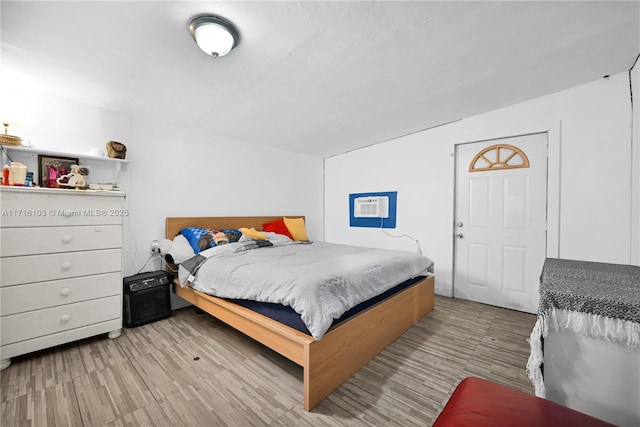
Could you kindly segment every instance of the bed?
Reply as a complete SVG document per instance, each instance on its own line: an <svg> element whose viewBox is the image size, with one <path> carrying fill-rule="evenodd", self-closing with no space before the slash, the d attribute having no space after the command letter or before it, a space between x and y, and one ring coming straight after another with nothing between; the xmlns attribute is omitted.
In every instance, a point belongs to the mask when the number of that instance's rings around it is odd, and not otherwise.
<svg viewBox="0 0 640 427"><path fill-rule="evenodd" d="M199 308L303 367L303 405L305 410L309 411L337 388L376 355L434 308L434 275L428 275L407 286L403 289L332 327L318 340L307 334L233 302L195 290L188 285L182 286L177 278L173 289L177 295ZM212 229L237 229L244 227L262 230L262 225L283 217L263 216L243 217L171 217L166 219L166 238L171 239L186 227L200 227ZM297 216L292 216L288 218L304 218Z"/></svg>

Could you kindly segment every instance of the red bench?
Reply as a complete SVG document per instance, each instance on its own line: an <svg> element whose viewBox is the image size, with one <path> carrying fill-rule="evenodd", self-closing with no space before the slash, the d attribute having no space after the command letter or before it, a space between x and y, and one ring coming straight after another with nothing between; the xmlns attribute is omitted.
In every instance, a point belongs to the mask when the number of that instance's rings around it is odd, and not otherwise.
<svg viewBox="0 0 640 427"><path fill-rule="evenodd" d="M589 427L593 426L602 427L614 425L550 401L511 388L478 378L467 377L456 388L432 427L498 427L555 427Z"/></svg>

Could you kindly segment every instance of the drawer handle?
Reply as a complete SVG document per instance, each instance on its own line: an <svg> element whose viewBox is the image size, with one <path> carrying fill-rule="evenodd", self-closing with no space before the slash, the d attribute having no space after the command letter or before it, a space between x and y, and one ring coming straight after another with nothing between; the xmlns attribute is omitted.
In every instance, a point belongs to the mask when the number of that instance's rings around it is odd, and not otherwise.
<svg viewBox="0 0 640 427"><path fill-rule="evenodd" d="M61 295L65 297L69 295L70 295L71 291L71 289L69 288L65 288L61 291Z"/></svg>
<svg viewBox="0 0 640 427"><path fill-rule="evenodd" d="M65 270L69 270L71 268L72 264L70 261L66 261L62 263L62 268Z"/></svg>
<svg viewBox="0 0 640 427"><path fill-rule="evenodd" d="M72 240L72 236L70 235L64 235L62 238L63 243L70 243Z"/></svg>
<svg viewBox="0 0 640 427"><path fill-rule="evenodd" d="M60 319L62 323L65 323L69 321L70 319L70 315L66 314L65 314L61 316L61 319Z"/></svg>

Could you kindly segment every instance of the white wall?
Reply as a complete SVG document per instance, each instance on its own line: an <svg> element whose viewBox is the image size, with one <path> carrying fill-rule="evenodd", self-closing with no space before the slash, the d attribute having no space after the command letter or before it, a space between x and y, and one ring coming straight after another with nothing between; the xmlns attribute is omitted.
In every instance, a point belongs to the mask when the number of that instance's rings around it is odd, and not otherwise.
<svg viewBox="0 0 640 427"><path fill-rule="evenodd" d="M121 171L119 183L127 194L126 202L130 215L125 218L124 243L124 276L135 274L150 256L150 241L164 239L165 216L306 215L307 229L310 239L321 240L324 234L322 213L323 175L323 161L319 159L295 154L261 145L229 140L217 135L137 117L130 116L41 94L35 94L32 101L30 119L20 135L36 148L87 154L94 148L103 149L109 140L120 141L127 146L127 159L133 161ZM89 182L103 181L113 175L90 164ZM160 263L152 263L147 270L158 268Z"/></svg>
<svg viewBox="0 0 640 427"><path fill-rule="evenodd" d="M134 162L130 167L131 171L130 200L131 240L143 246L134 252L147 256L149 248L148 243L153 239L164 238L165 216L220 216L305 215L309 237L313 240L320 240L323 236L322 205L323 184L322 160L306 156L302 156L260 145L227 140L195 130L138 119L132 126L130 138L130 157Z"/></svg>
<svg viewBox="0 0 640 427"><path fill-rule="evenodd" d="M348 193L398 190L398 212L396 234L410 234L419 240L425 254L434 260L436 268L436 293L451 296L453 279L454 153L456 144L544 131L549 131L549 194L550 198L548 252L549 256L615 263L631 263L631 127L628 76L624 73L588 84L456 122L334 157L325 160L325 240L329 242L413 250L416 245L409 239L389 239L379 229L349 228Z"/></svg>
<svg viewBox="0 0 640 427"><path fill-rule="evenodd" d="M632 118L633 122L632 167L632 185L631 189L632 199L632 238L631 261L632 264L640 266L640 169L640 75L640 62L637 62L631 72L633 95L633 113Z"/></svg>

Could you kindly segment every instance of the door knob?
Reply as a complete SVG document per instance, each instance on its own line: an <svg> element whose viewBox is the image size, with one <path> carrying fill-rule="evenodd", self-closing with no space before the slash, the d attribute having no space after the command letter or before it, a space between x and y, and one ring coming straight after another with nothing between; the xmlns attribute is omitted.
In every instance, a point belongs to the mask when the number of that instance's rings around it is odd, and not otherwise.
<svg viewBox="0 0 640 427"><path fill-rule="evenodd" d="M462 233L458 233L455 235L458 239L462 239L464 237Z"/></svg>

